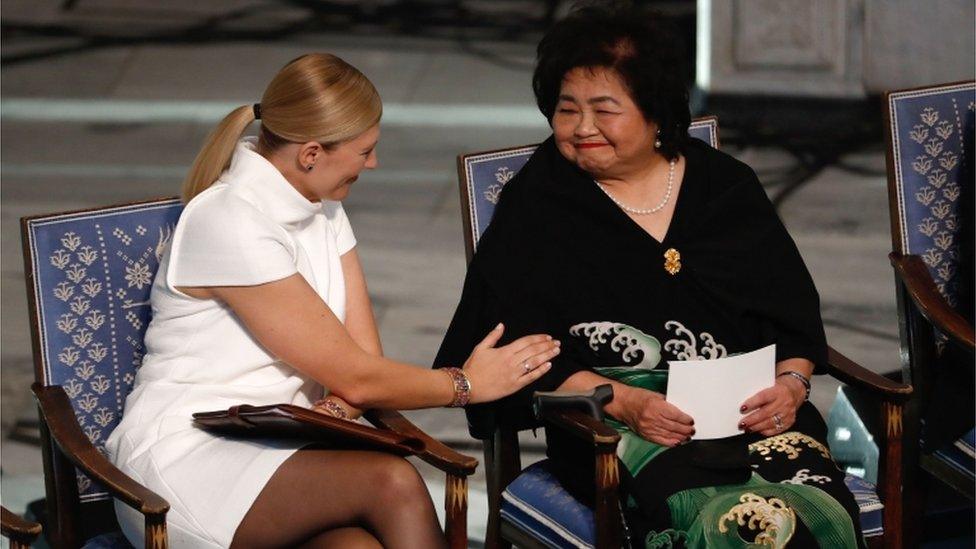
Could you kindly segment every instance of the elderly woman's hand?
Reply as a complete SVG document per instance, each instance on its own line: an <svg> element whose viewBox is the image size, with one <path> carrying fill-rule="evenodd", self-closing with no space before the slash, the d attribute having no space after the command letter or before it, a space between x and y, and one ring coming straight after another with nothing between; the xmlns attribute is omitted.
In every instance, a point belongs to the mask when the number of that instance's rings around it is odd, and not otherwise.
<svg viewBox="0 0 976 549"><path fill-rule="evenodd" d="M740 411L748 414L738 425L745 432L758 432L766 436L772 436L788 430L796 420L796 412L806 399L806 388L795 378L788 376L776 377L774 386L764 389L744 402Z"/></svg>
<svg viewBox="0 0 976 549"><path fill-rule="evenodd" d="M695 432L693 418L665 400L664 395L644 389L636 388L630 388L621 400L622 408L622 413L618 413L619 418L641 437L661 445L672 447L689 440Z"/></svg>

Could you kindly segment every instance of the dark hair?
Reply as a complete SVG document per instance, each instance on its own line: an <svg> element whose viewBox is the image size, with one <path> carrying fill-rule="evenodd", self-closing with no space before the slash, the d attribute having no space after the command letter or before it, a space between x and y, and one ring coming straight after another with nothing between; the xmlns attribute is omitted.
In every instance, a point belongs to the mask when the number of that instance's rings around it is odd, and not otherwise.
<svg viewBox="0 0 976 549"><path fill-rule="evenodd" d="M687 131L691 120L688 91L685 84L684 51L676 34L667 23L651 13L627 3L581 6L554 25L543 38L537 49L537 63L533 78L533 87L539 109L551 121L556 107L563 79L568 72L576 68L592 68L603 67L614 70L622 79L646 120L655 122L660 128L661 153L670 160L682 151L687 140Z"/></svg>

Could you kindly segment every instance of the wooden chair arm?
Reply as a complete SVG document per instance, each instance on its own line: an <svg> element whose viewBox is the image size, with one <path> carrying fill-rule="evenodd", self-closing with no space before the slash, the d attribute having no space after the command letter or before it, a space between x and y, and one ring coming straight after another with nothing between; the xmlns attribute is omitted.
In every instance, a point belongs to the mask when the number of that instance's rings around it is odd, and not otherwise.
<svg viewBox="0 0 976 549"><path fill-rule="evenodd" d="M576 437L593 444L601 451L615 451L616 446L620 439L620 435L611 427L580 410L570 409L551 409L543 412L541 419L546 422Z"/></svg>
<svg viewBox="0 0 976 549"><path fill-rule="evenodd" d="M592 444L594 448L595 469L594 486L595 490L593 506L596 529L596 546L600 548L614 548L622 546L622 526L620 520L618 487L620 478L619 463L616 454L616 448L621 436L616 430L582 410L567 408L548 408L540 411L540 419L550 425Z"/></svg>
<svg viewBox="0 0 976 549"><path fill-rule="evenodd" d="M441 442L433 438L413 424L398 411L374 409L365 413L366 419L376 426L422 440L425 444L425 450L416 456L442 471L462 477L467 477L474 473L478 465L478 460L472 457L460 453L450 448Z"/></svg>
<svg viewBox="0 0 976 549"><path fill-rule="evenodd" d="M0 533L15 543L18 543L22 546L28 546L40 535L42 528L40 524L26 520L15 514L4 507L0 507Z"/></svg>
<svg viewBox="0 0 976 549"><path fill-rule="evenodd" d="M939 292L931 275L923 260L918 255L904 255L892 252L889 257L897 277L907 290L908 294L925 319L941 332L970 351L974 350L976 336L973 325L951 308L944 298Z"/></svg>
<svg viewBox="0 0 976 549"><path fill-rule="evenodd" d="M166 500L130 478L107 459L90 441L80 428L69 400L61 386L45 386L36 382L32 386L32 390L38 402L41 413L51 435L64 454L73 464L102 485L111 495L147 516L154 515L160 518L164 517L170 506Z"/></svg>
<svg viewBox="0 0 976 549"><path fill-rule="evenodd" d="M837 379L850 385L865 389L880 396L884 401L893 402L904 402L913 392L912 386L894 381L867 369L848 358L833 348L828 346L828 373Z"/></svg>

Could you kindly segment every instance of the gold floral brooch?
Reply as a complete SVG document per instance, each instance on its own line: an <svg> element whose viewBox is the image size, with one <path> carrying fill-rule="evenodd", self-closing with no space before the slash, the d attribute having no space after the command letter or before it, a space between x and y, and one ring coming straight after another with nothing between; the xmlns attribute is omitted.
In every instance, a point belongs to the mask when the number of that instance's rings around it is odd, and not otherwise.
<svg viewBox="0 0 976 549"><path fill-rule="evenodd" d="M664 266L665 271L671 275L675 275L681 270L681 256L679 251L674 248L670 248L664 252L665 261Z"/></svg>

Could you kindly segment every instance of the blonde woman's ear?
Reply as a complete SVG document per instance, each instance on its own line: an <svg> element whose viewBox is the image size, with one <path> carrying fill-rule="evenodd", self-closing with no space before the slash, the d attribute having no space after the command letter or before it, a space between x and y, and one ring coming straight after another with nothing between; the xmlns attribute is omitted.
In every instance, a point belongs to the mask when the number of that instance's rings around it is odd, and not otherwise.
<svg viewBox="0 0 976 549"><path fill-rule="evenodd" d="M305 171L311 171L317 161L319 161L323 151L322 147L319 143L312 141L304 144L299 148L298 159L300 167Z"/></svg>

